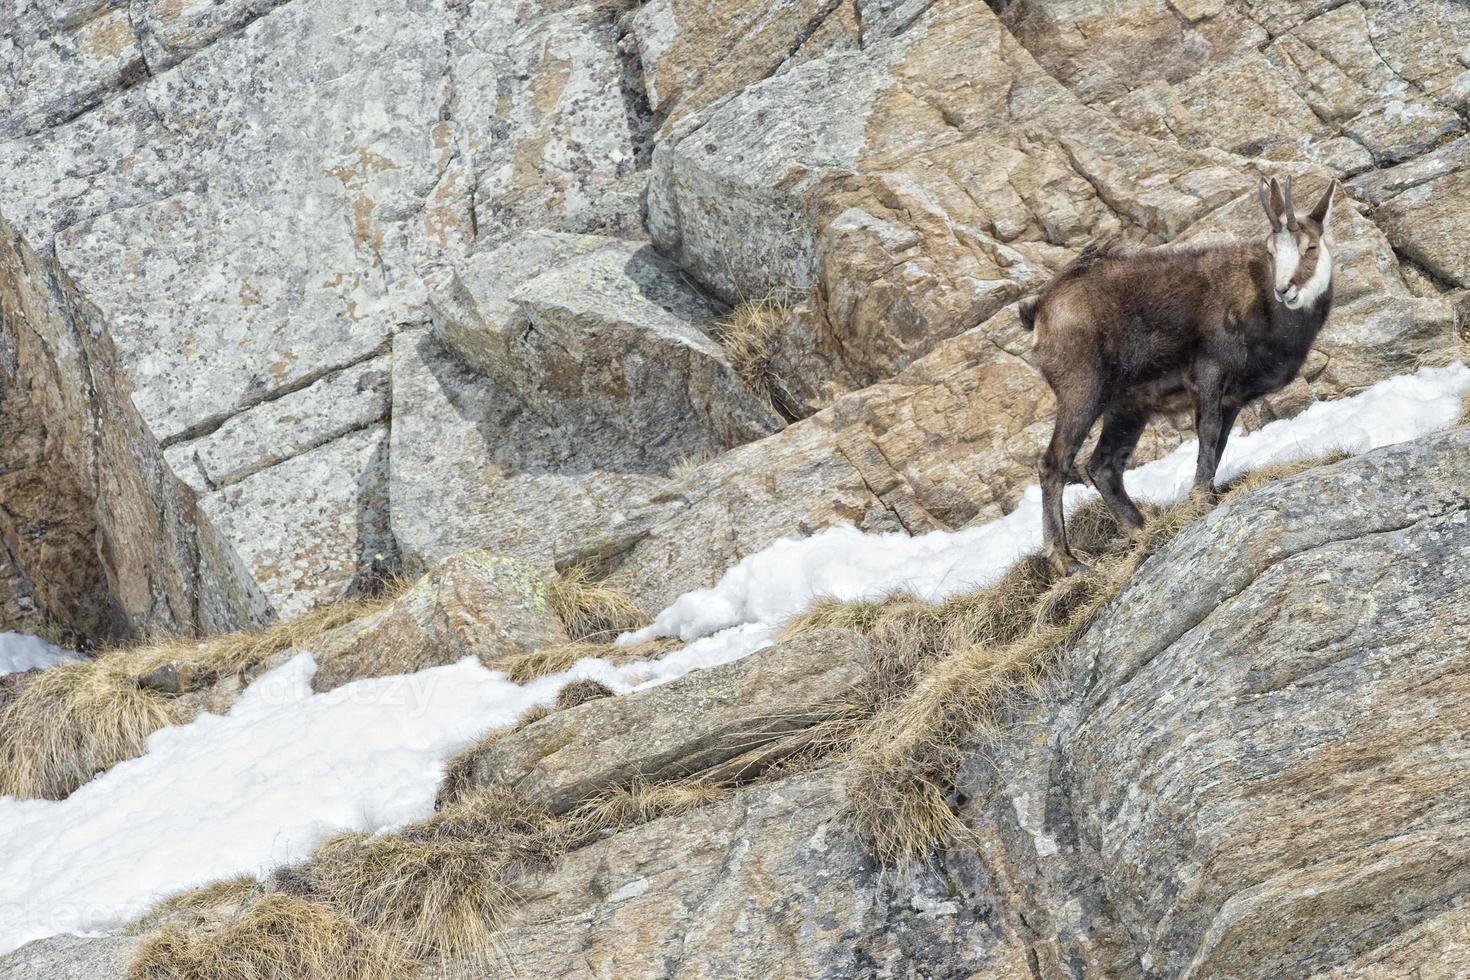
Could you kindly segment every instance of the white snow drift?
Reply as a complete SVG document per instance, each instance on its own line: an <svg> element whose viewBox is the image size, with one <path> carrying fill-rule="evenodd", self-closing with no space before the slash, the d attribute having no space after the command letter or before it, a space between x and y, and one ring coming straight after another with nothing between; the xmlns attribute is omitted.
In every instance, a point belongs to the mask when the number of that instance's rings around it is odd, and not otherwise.
<svg viewBox="0 0 1470 980"><path fill-rule="evenodd" d="M568 672L519 686L472 660L398 677L362 680L319 695L309 690L314 661L305 652L255 682L225 716L210 715L153 734L142 757L117 765L60 802L0 799L0 952L55 932L115 929L162 895L242 871L259 874L307 855L320 839L343 830L381 831L429 815L446 758L488 729L506 725L532 705L548 702L567 680L591 676L620 691L667 682L690 671L728 662L768 645L781 622L819 597L874 598L902 588L934 600L993 581L1018 556L1039 545L1039 492L1026 490L1016 512L986 525L952 533L865 535L851 528L835 528L805 539L780 541L731 568L716 586L682 595L645 630L622 639L678 635L688 645L661 660L615 667L602 660L582 660ZM1342 449L1358 453L1442 428L1455 419L1470 371L1457 364L1386 381L1351 399L1315 406L1300 416L1231 440L1221 479L1256 466ZM1193 466L1193 444L1128 474L1128 487L1142 499L1165 503L1186 493ZM1092 492L1077 487L1068 494L1073 507Z"/></svg>
<svg viewBox="0 0 1470 980"><path fill-rule="evenodd" d="M35 636L13 632L0 632L0 675L20 672L41 668L49 668L76 658L76 654L61 649Z"/></svg>

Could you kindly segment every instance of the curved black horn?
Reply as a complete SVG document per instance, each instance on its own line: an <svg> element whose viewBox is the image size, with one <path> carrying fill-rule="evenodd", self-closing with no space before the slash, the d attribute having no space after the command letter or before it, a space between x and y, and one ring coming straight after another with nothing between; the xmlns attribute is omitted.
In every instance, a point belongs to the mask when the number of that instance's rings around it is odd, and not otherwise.
<svg viewBox="0 0 1470 980"><path fill-rule="evenodd" d="M1259 180L1258 191L1261 203L1271 223L1273 231L1281 231L1281 221L1272 206L1266 181L1264 177Z"/></svg>
<svg viewBox="0 0 1470 980"><path fill-rule="evenodd" d="M1285 216L1288 228L1293 231L1298 230L1298 222L1292 199L1292 176L1287 176L1284 187Z"/></svg>

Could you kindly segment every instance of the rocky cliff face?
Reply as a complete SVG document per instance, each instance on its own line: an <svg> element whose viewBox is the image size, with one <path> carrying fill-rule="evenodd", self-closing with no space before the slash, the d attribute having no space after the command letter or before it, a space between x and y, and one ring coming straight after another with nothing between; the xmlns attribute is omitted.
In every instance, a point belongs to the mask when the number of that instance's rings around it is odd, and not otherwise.
<svg viewBox="0 0 1470 980"><path fill-rule="evenodd" d="M610 580L652 611L780 538L848 522L867 532L954 529L1007 512L1031 476L1052 415L1014 306L1099 235L1149 245L1261 234L1257 177L1292 173L1304 199L1338 178L1336 309L1300 379L1242 417L1247 429L1465 351L1470 298L1470 9L1456 0L1119 0L526 0L80 0L10 6L0 56L0 539L0 629L56 630L80 643L162 631L201 635L266 624L364 593L399 572L430 577L383 612L334 633L320 654L322 687L476 655L486 662L583 637L545 623L541 592L560 570ZM1467 971L1463 687L1470 540L1466 428L1270 486L1212 513L1152 558L1080 642L1046 695L1009 718L1013 738L968 744L949 798L970 836L917 869L881 869L850 825L842 770L742 755L829 714L870 666L866 640L848 631L821 632L653 691L574 706L502 738L463 765L469 784L507 784L559 815L630 779L712 774L743 787L705 808L601 835L525 881L517 919L495 933L497 967L537 976L1457 976ZM4 964L15 976L106 976L133 940L27 946ZM1188 439L1188 425L1162 420L1139 450L1146 460ZM483 965L439 958L445 976L478 976Z"/></svg>
<svg viewBox="0 0 1470 980"><path fill-rule="evenodd" d="M970 740L949 795L964 829L948 846L908 869L878 867L853 823L843 762L773 769L761 750L819 721L874 668L867 639L843 628L813 631L730 665L697 672L666 686L566 708L485 743L463 758L442 806L479 785L503 787L558 815L632 779L748 783L695 809L601 835L515 882L515 911L474 958L438 957L427 975L462 978L511 973L530 976L1075 977L1460 976L1466 967L1464 894L1470 883L1463 710L1470 618L1470 427L1285 478L1234 499L1189 527L1145 563L1061 663L1043 692L1009 709L1001 736ZM2 963L15 978L123 976L138 940L59 938L26 945Z"/></svg>
<svg viewBox="0 0 1470 980"><path fill-rule="evenodd" d="M37 492L16 476L4 525L8 620L39 603L65 626L94 636L125 629L208 631L290 615L471 544L623 570L654 601L710 580L727 561L778 536L848 519L868 529L943 527L999 511L1030 467L1049 408L1007 307L1097 235L1116 233L1143 243L1259 232L1251 190L1259 172L1293 172L1307 194L1329 176L1345 177L1354 202L1341 210L1338 309L1301 382L1259 409L1268 418L1445 355L1470 276L1463 256L1467 14L1457 3L1111 5L675 0L642 3L308 2L195 5L91 0L52 10L23 4L0 59L10 83L0 109L4 388L40 449L7 451L6 473L55 471L70 515L37 526ZM756 396L743 393L717 343L727 304L775 299L761 338ZM90 571L55 575L44 555L94 552ZM678 527L716 545L708 560L679 555ZM116 608L103 622L73 611L80 605Z"/></svg>

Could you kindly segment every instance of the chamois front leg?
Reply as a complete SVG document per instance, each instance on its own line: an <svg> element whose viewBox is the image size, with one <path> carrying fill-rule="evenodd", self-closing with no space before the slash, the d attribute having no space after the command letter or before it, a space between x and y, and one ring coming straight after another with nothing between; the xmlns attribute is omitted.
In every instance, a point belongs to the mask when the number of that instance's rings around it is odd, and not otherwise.
<svg viewBox="0 0 1470 980"><path fill-rule="evenodd" d="M1204 359L1196 364L1193 379L1194 384L1195 422L1199 448L1192 492L1203 495L1210 503L1219 499L1213 483L1227 436L1222 436L1225 412L1222 404L1223 390L1223 372L1213 360Z"/></svg>

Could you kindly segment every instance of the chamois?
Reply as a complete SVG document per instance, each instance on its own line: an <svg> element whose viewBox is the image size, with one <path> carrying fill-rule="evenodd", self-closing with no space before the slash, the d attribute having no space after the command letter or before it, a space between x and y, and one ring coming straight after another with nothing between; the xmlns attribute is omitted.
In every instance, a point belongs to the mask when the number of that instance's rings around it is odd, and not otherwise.
<svg viewBox="0 0 1470 980"><path fill-rule="evenodd" d="M1264 241L1126 251L1107 244L1090 244L1034 298L1020 304L1021 322L1035 331L1034 360L1057 398L1053 436L1039 464L1046 559L1060 575L1083 569L1067 544L1062 497L1066 482L1082 479L1073 467L1076 454L1099 415L1104 422L1085 474L1129 535L1141 529L1145 520L1123 487L1123 471L1146 424L1154 414L1192 407L1199 446L1193 490L1214 499L1215 473L1237 414L1248 402L1285 386L1296 376L1332 305L1332 239L1328 229L1336 180L1308 215L1295 214L1290 177L1283 186L1274 177L1257 188L1272 229Z"/></svg>

